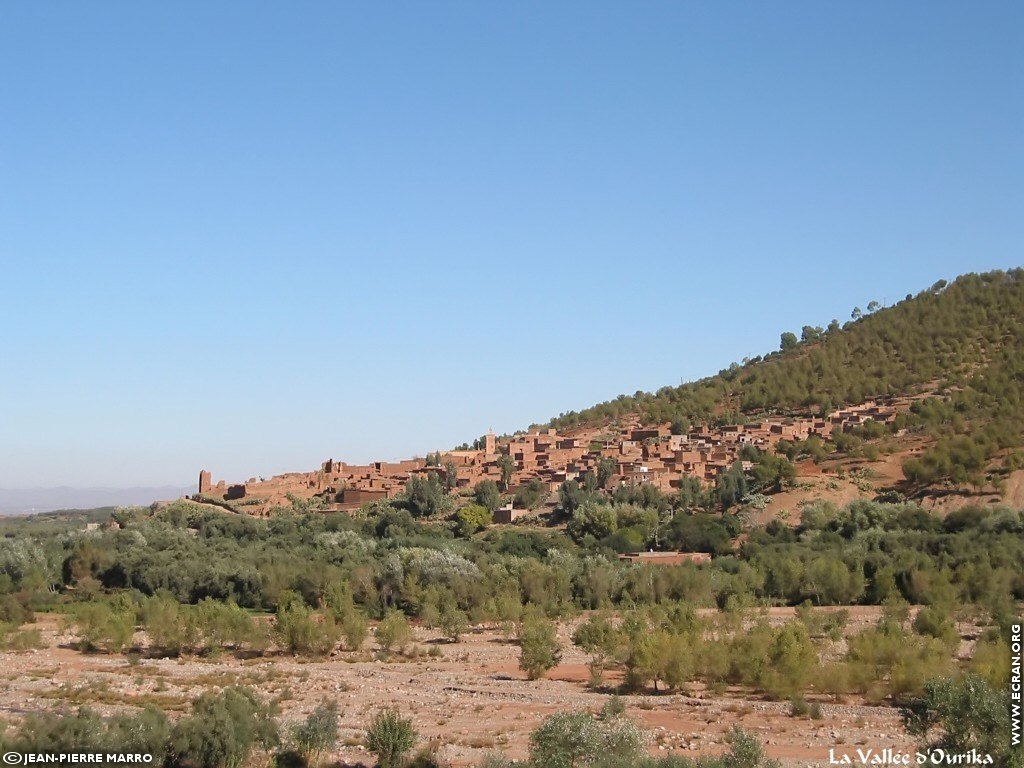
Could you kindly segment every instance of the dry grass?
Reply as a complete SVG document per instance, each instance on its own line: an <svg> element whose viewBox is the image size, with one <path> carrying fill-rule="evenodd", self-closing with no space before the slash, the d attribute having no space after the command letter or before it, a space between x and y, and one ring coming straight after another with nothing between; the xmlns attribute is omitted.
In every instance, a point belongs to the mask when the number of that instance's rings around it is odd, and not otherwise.
<svg viewBox="0 0 1024 768"><path fill-rule="evenodd" d="M170 694L162 695L154 693L134 694L114 689L107 682L91 680L77 685L66 683L54 689L40 691L35 694L42 698L58 701L75 706L93 705L142 707L153 705L165 711L184 711L191 703L191 697Z"/></svg>

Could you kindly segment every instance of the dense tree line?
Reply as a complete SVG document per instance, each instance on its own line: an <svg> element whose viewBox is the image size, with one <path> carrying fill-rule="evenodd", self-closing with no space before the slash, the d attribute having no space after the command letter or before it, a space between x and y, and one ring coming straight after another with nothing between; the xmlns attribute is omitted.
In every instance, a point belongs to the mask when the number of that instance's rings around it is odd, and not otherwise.
<svg viewBox="0 0 1024 768"><path fill-rule="evenodd" d="M122 525L98 531L17 528L17 535L0 539L0 624L7 632L23 622L28 610L54 607L64 610L122 594L140 618L144 609L184 633L165 644L201 647L216 635L229 646L244 635L234 608L274 613L301 628L305 610L329 613L340 637L354 612L366 618L381 618L393 611L432 621L516 621L529 605L552 617L586 609L685 601L702 606L812 603L818 605L881 604L893 599L918 604L975 604L1006 611L1009 600L1024 598L1024 526L1021 513L1005 508L965 507L942 520L911 503L854 502L842 508L821 502L803 507L800 524L749 528L742 514L721 514L688 507L677 498L625 490L608 500L584 495L570 514L566 530L501 528L474 533L486 516L483 510L453 520L421 521L397 505L378 503L360 515L309 514L263 519L214 512L183 502L157 512L124 516ZM661 548L711 552L716 556L709 565L649 569L620 563L614 553L654 545ZM175 604L191 605L189 616L175 614Z"/></svg>

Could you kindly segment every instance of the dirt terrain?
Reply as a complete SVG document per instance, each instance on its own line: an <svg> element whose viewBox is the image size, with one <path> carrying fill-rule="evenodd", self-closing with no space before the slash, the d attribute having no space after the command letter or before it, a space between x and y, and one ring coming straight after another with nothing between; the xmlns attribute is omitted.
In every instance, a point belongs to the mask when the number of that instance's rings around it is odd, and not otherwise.
<svg viewBox="0 0 1024 768"><path fill-rule="evenodd" d="M944 514L966 505L988 505L1003 504L1015 508L1024 507L1024 469L1010 472L1001 487L989 486L979 489L964 486L930 487L917 494L907 486L902 469L903 461L922 452L929 442L916 436L896 441L894 452L880 455L876 460L846 457L826 459L820 463L805 459L796 464L797 473L792 485L779 492L770 495L764 509L750 511L749 518L753 524L763 525L777 518L793 526L800 522L800 510L804 505L820 501L830 502L840 507L858 499L874 499L881 492L900 491L925 508Z"/></svg>
<svg viewBox="0 0 1024 768"><path fill-rule="evenodd" d="M416 642L422 653L415 659L375 660L370 639L361 653L342 653L318 662L284 656L238 659L226 654L216 659L130 659L122 655L84 654L72 648L72 636L60 633L57 616L41 616L36 623L49 646L44 650L0 654L0 712L5 720L43 709L86 705L105 713L152 702L173 715L186 710L191 700L205 690L236 684L250 685L266 697L279 699L283 721L298 720L324 699L336 699L341 711L341 744L334 757L343 763L373 762L361 742L368 719L376 708L394 707L413 717L422 745L432 741L443 759L454 766L471 766L492 749L520 758L526 755L529 732L550 712L575 708L598 710L608 695L586 690L587 657L570 643L571 625L561 625L559 633L563 646L563 662L539 681L529 682L518 668L518 647L496 628L476 628L455 644L443 640L435 633L418 628ZM829 749L852 753L857 746L911 748L896 710L852 701L839 705L822 699L822 719L792 718L787 702L771 702L747 691L731 690L715 695L694 684L684 693L624 696L628 713L650 730L652 754L682 753L692 755L725 751L725 732L737 724L761 738L769 754L788 766L827 766ZM859 631L878 618L877 608L853 608L847 632ZM772 609L768 616L773 623L792 618L792 609ZM437 646L444 655L431 658L424 651Z"/></svg>

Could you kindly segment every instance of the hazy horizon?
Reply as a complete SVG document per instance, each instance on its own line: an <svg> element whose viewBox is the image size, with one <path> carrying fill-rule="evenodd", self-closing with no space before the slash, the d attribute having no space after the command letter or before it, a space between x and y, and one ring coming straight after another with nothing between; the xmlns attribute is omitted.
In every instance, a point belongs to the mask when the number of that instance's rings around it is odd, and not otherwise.
<svg viewBox="0 0 1024 768"><path fill-rule="evenodd" d="M155 501L168 500L195 493L197 489L196 483L181 485L108 487L81 487L61 486L46 488L0 488L0 515L12 516L68 509L91 509L108 506L132 506L147 505Z"/></svg>
<svg viewBox="0 0 1024 768"><path fill-rule="evenodd" d="M11 6L0 29L0 66L17 73L0 93L0 259L7 269L0 314L8 363L0 377L0 487L156 487L194 479L202 468L227 481L314 468L329 457L355 463L420 455L471 440L486 431L507 432L625 393L679 384L777 347L780 332L849 318L853 306L892 301L962 273L1020 265L1024 103L1014 98L1024 61L1017 39L1024 17L1020 4L699 5L494 7L446 3L396 9L370 5L255 6L244 9L188 1L172 6Z"/></svg>

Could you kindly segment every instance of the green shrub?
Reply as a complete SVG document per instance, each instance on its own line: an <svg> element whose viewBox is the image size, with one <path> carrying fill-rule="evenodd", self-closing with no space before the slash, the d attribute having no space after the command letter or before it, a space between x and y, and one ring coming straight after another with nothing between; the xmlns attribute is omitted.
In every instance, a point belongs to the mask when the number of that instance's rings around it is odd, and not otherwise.
<svg viewBox="0 0 1024 768"><path fill-rule="evenodd" d="M413 638L413 631L404 614L396 610L391 610L378 625L375 636L378 644L383 651L388 652L395 650L401 653Z"/></svg>
<svg viewBox="0 0 1024 768"><path fill-rule="evenodd" d="M606 538L616 531L618 523L615 508L610 505L587 501L573 511L566 530L572 538L578 542L583 541L588 535L599 541Z"/></svg>
<svg viewBox="0 0 1024 768"><path fill-rule="evenodd" d="M990 639L982 639L977 642L969 666L970 671L984 680L994 689L1006 689L1010 683L1011 669L1011 656L1009 644L1001 637L997 636Z"/></svg>
<svg viewBox="0 0 1024 768"><path fill-rule="evenodd" d="M920 695L926 679L949 669L953 663L947 648L940 641L907 633L906 631L883 620L879 625L850 638L846 661L851 690L866 694L871 701L879 701L888 696L903 698Z"/></svg>
<svg viewBox="0 0 1024 768"><path fill-rule="evenodd" d="M32 621L34 617L32 611L23 603L14 596L8 594L0 595L0 624L12 625L16 627Z"/></svg>
<svg viewBox="0 0 1024 768"><path fill-rule="evenodd" d="M623 665L625 672L623 682L626 689L633 690L640 689L657 676L658 672L659 660L654 629L644 614L638 610L624 615L617 632L616 660Z"/></svg>
<svg viewBox="0 0 1024 768"><path fill-rule="evenodd" d="M655 636L655 679L663 681L669 688L674 690L679 688L692 679L696 671L696 660L691 637L686 634L662 631Z"/></svg>
<svg viewBox="0 0 1024 768"><path fill-rule="evenodd" d="M548 495L547 487L539 480L534 479L529 481L516 489L513 500L515 507L523 509L533 509L539 505Z"/></svg>
<svg viewBox="0 0 1024 768"><path fill-rule="evenodd" d="M337 642L340 632L332 616L314 614L298 597L284 601L280 604L276 615L275 630L278 640L282 647L294 654L322 656L330 652Z"/></svg>
<svg viewBox="0 0 1024 768"><path fill-rule="evenodd" d="M226 647L237 649L247 646L262 646L262 638L250 615L235 603L205 598L195 607L194 614L196 629L203 650L208 653L215 653Z"/></svg>
<svg viewBox="0 0 1024 768"><path fill-rule="evenodd" d="M793 717L803 717L808 715L810 710L809 704L802 694L794 695L790 700L790 715Z"/></svg>
<svg viewBox="0 0 1024 768"><path fill-rule="evenodd" d="M434 472L426 477L417 475L409 479L400 497L400 501L415 517L429 517L444 514L450 511L452 504L451 498L447 495L443 486Z"/></svg>
<svg viewBox="0 0 1024 768"><path fill-rule="evenodd" d="M455 515L456 519L456 531L460 536L467 537L487 527L492 522L492 512L484 506L477 504L470 504L458 510Z"/></svg>
<svg viewBox="0 0 1024 768"><path fill-rule="evenodd" d="M304 722L293 729L292 738L297 750L301 754L310 762L314 762L325 752L333 748L337 741L339 732L339 716L337 703L333 701L327 701L320 704L314 709Z"/></svg>
<svg viewBox="0 0 1024 768"><path fill-rule="evenodd" d="M345 614L341 622L341 631L345 641L346 648L351 651L356 651L360 649L365 641L369 631L369 624L364 614L354 609Z"/></svg>
<svg viewBox="0 0 1024 768"><path fill-rule="evenodd" d="M453 642L458 642L463 632L465 632L469 625L468 619L465 613L452 605L445 605L442 609L439 619L439 627L445 636Z"/></svg>
<svg viewBox="0 0 1024 768"><path fill-rule="evenodd" d="M91 651L100 650L112 653L120 652L132 641L135 625L135 615L125 609L116 609L106 602L91 602L79 606L75 613L73 620L82 648Z"/></svg>
<svg viewBox="0 0 1024 768"><path fill-rule="evenodd" d="M777 698L791 697L802 691L813 675L818 665L817 653L809 639L805 625L797 620L773 629L763 622L736 636L730 644L730 674L732 679L763 690Z"/></svg>
<svg viewBox="0 0 1024 768"><path fill-rule="evenodd" d="M618 640L618 636L615 628L605 616L600 614L593 614L578 626L572 634L572 643L592 656L589 663L590 674L589 687L598 689L603 683L603 669L606 662L616 651Z"/></svg>
<svg viewBox="0 0 1024 768"><path fill-rule="evenodd" d="M760 742L738 726L733 726L728 735L727 740L730 746L730 750L722 759L722 768L779 768L779 763L774 760L768 759Z"/></svg>
<svg viewBox="0 0 1024 768"><path fill-rule="evenodd" d="M375 714L366 733L367 748L378 757L380 768L399 768L403 763L406 756L415 745L417 734L411 719L402 717L396 710L388 709Z"/></svg>
<svg viewBox="0 0 1024 768"><path fill-rule="evenodd" d="M106 720L87 708L81 708L76 713L61 712L32 713L21 722L14 734L4 733L0 738L7 749L24 752L65 752L86 750L135 752L152 754L157 765L164 761L169 731L169 726L165 715L150 704L135 715L119 715Z"/></svg>
<svg viewBox="0 0 1024 768"><path fill-rule="evenodd" d="M154 650L164 655L176 656L190 649L196 644L198 637L198 629L191 606L184 606L167 593L151 597L143 606L143 627L149 638Z"/></svg>
<svg viewBox="0 0 1024 768"><path fill-rule="evenodd" d="M959 634L954 623L947 610L939 606L929 605L920 609L913 621L913 628L918 634L938 639L948 646L954 646L959 643Z"/></svg>
<svg viewBox="0 0 1024 768"><path fill-rule="evenodd" d="M105 723L98 714L87 708L82 708L73 713L29 713L20 725L13 739L6 743L4 748L27 752L43 752L98 751L104 749L107 743Z"/></svg>
<svg viewBox="0 0 1024 768"><path fill-rule="evenodd" d="M0 648L14 652L44 649L47 645L39 629L30 629L11 632L8 627L0 626Z"/></svg>

